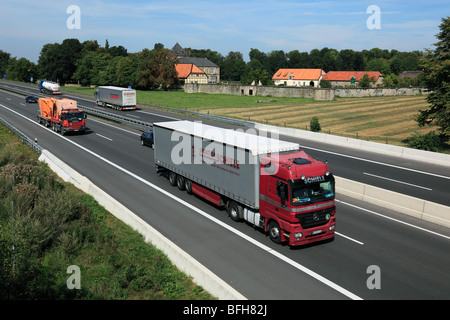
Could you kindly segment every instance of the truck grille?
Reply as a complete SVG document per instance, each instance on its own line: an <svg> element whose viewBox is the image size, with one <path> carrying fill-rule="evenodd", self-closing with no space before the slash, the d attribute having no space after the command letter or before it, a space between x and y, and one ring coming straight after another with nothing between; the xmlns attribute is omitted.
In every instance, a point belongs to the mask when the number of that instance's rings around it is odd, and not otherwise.
<svg viewBox="0 0 450 320"><path fill-rule="evenodd" d="M304 230L305 229L311 228L327 224L330 219L332 212L334 208L330 208L319 211L312 212L300 214L296 214L296 218L298 218L300 223ZM328 215L328 220L327 218Z"/></svg>

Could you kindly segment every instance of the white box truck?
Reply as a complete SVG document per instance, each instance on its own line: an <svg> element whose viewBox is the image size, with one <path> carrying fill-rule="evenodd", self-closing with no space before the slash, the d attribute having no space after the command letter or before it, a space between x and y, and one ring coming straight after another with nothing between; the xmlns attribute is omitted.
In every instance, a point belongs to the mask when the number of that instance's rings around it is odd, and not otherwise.
<svg viewBox="0 0 450 320"><path fill-rule="evenodd" d="M112 108L116 110L131 110L136 109L136 91L133 89L111 86L99 86L96 92L96 101L97 105L99 105Z"/></svg>
<svg viewBox="0 0 450 320"><path fill-rule="evenodd" d="M237 221L244 220L257 227L264 229L275 243L285 242L293 246L334 238L336 217L334 178L327 164L314 159L299 149L299 144L279 140L241 131L220 128L189 121L171 121L153 124L155 165L158 172L166 172L170 183L180 189L197 195L218 206L224 206L233 220Z"/></svg>

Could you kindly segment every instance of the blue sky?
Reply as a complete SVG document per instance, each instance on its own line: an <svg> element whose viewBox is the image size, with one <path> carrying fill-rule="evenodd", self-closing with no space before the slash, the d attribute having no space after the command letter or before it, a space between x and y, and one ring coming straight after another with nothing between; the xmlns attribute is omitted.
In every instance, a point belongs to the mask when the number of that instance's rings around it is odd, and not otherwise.
<svg viewBox="0 0 450 320"><path fill-rule="evenodd" d="M375 48L405 51L421 50L432 47L442 18L450 15L450 1L432 0L389 1L381 0L344 1L254 0L239 1L235 0L218 1L192 0L188 1L160 0L145 1L137 0L120 1L94 0L0 0L0 49L18 58L24 57L36 63L42 46L47 43L60 43L67 38L77 38L81 41L97 40L103 47L107 38L110 46L122 45L130 52L138 52L145 48L152 49L155 43L163 43L166 48L172 48L177 42L184 47L215 50L225 56L231 51L240 51L246 61L251 47L264 52L275 50L296 50L308 52L315 48L327 48L360 50ZM66 22L72 15L66 11L70 5L76 5L80 10L80 29L69 29ZM380 21L379 29L369 29L367 22L374 12L366 13L370 5L376 5L381 11L374 22Z"/></svg>

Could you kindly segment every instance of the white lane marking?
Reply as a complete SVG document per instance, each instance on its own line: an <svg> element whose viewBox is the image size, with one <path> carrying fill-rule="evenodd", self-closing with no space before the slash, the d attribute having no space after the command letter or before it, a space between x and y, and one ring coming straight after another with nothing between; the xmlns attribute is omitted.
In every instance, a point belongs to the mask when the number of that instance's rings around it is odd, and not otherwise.
<svg viewBox="0 0 450 320"><path fill-rule="evenodd" d="M11 101L11 98L7 98L9 97L5 98L10 101Z"/></svg>
<svg viewBox="0 0 450 320"><path fill-rule="evenodd" d="M372 174L364 172L362 173L365 175L366 175L382 179L395 182L398 183L407 185L423 189L430 191L432 191L432 189L426 187L420 186L413 184L408 183L401 181L388 178Z"/></svg>
<svg viewBox="0 0 450 320"><path fill-rule="evenodd" d="M302 147L321 152L332 154L339 156L350 158L357 160L364 161L377 164L391 167L395 168L409 171L438 177L450 180L450 177L418 170L389 164L377 161L365 159L353 156L343 154L335 152L328 151L321 149L305 146L300 146ZM135 111L138 112L145 113L149 114L176 120L180 120L182 119L162 115L150 112L139 110ZM79 98L88 101L92 102L94 101L83 98Z"/></svg>
<svg viewBox="0 0 450 320"><path fill-rule="evenodd" d="M84 98L80 96L74 94L70 94L64 93L66 97L70 97L76 99L84 100L90 102L96 103L96 101L91 99Z"/></svg>
<svg viewBox="0 0 450 320"><path fill-rule="evenodd" d="M92 121L100 123L106 126L109 126L118 130L121 130L134 135L140 136L141 134L124 129L110 124L103 121L97 120L98 119L89 118L89 121Z"/></svg>
<svg viewBox="0 0 450 320"><path fill-rule="evenodd" d="M358 244L363 245L364 245L364 243L354 239L348 236L342 234L335 231L335 234L345 238Z"/></svg>
<svg viewBox="0 0 450 320"><path fill-rule="evenodd" d="M41 127L72 144L101 160L141 182L165 195L169 197L215 223L239 236L247 241L279 259L319 281L342 294L354 300L363 300L360 297L320 275L310 269L287 257L265 245L256 241L243 233L217 219L187 202L178 198L170 193L135 174L121 167L113 162L94 152L66 138L47 128L41 126L36 122L26 117L19 113L0 104L4 108Z"/></svg>
<svg viewBox="0 0 450 320"><path fill-rule="evenodd" d="M445 176L428 172L418 170L399 166L385 163L377 161L365 159L357 157L329 151L321 149L311 147L307 146L302 146L300 147L306 148L317 151L336 155L353 159L361 161L363 161L376 164L395 168L404 170L418 173L437 177L450 180L450 176Z"/></svg>
<svg viewBox="0 0 450 320"><path fill-rule="evenodd" d="M135 115L127 114L127 116L128 116L140 119L140 117Z"/></svg>
<svg viewBox="0 0 450 320"><path fill-rule="evenodd" d="M102 138L109 140L109 141L113 141L113 139L107 137L100 134L96 133L96 135Z"/></svg>
<svg viewBox="0 0 450 320"><path fill-rule="evenodd" d="M20 104L20 105L25 106L27 106L25 104L21 103Z"/></svg>
<svg viewBox="0 0 450 320"><path fill-rule="evenodd" d="M181 120L182 119L172 117L159 114L145 111L141 110L136 110L136 112L146 113L149 114L154 115L165 118L177 120ZM72 95L72 97L90 102L95 102L94 100L90 100L86 98L83 98L78 96L74 96ZM135 117L139 118L138 116L130 115L127 116ZM70 94L67 94L67 96L71 96Z"/></svg>
<svg viewBox="0 0 450 320"><path fill-rule="evenodd" d="M416 229L445 238L450 240L450 236L448 236L420 227L400 220L381 214L374 211L357 206L343 201L339 200L336 199L335 201L355 208L384 218L394 221L398 223L403 224Z"/></svg>
<svg viewBox="0 0 450 320"><path fill-rule="evenodd" d="M177 120L181 120L181 119L168 116L154 113L141 110L137 110L136 112L138 112L154 115L161 117L166 118Z"/></svg>

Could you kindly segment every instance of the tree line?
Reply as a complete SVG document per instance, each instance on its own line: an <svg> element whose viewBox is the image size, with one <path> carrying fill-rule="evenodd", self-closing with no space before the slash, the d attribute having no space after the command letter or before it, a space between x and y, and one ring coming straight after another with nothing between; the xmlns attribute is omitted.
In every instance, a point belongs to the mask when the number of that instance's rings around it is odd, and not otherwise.
<svg viewBox="0 0 450 320"><path fill-rule="evenodd" d="M254 81L267 85L272 84L271 78L279 68L317 68L322 69L326 72L333 71L380 71L385 77L390 75L390 81L386 84L393 87L399 83L398 75L405 71L421 71L420 59L425 55L420 51L405 52L376 48L368 50L357 51L349 49L338 50L326 47L321 49L314 49L309 52L302 52L295 50L288 52L281 50L276 50L266 53L252 47L249 53L249 61L245 63L242 53L231 51L224 57L218 52L209 50L185 49L192 57L205 57L218 65L221 69L221 79L225 81L237 81L248 84Z"/></svg>
<svg viewBox="0 0 450 320"><path fill-rule="evenodd" d="M218 52L208 49L185 49L191 57L204 57L217 64L221 69L221 80L226 81L238 81L242 83L260 82L270 85L272 76L279 68L320 68L326 71L380 71L384 76L385 86L394 86L399 84L398 75L404 71L424 71L423 75L419 80L421 85L425 86L431 93L426 97L431 106L425 110L420 110L416 120L420 126L433 125L438 127L438 133L416 138L416 142L421 145L435 144L440 145L446 144L450 138L449 86L450 64L450 17L442 18L439 32L436 36L438 40L433 50L405 52L375 48L369 50L355 51L351 49L338 50L328 48L314 49L309 52L275 50L268 53L252 48L249 53L249 61L245 63L242 53L231 51L225 57ZM29 82L32 76L35 82L38 78L56 81L62 84L71 83L78 83L82 85L108 85L129 86L142 89L168 88L177 83L177 76L174 64L179 61L162 43L156 43L153 49L144 49L137 53L130 53L122 46L110 46L107 39L104 48L95 40L81 42L77 39L66 39L61 43L46 44L42 47L37 65L24 58L11 57L11 54L0 50L0 77L5 73L7 79Z"/></svg>
<svg viewBox="0 0 450 320"><path fill-rule="evenodd" d="M66 39L60 43L48 43L42 47L37 65L24 58L11 57L11 54L0 50L0 75L6 74L7 79L29 82L31 78L51 80L62 84L73 83L84 85L107 85L130 86L140 89L168 88L178 83L174 64L178 62L177 57L160 43L156 43L153 49L145 49L136 53L131 53L123 46L110 46L107 39L103 47L95 39L81 42L77 39ZM250 85L253 81L271 86L273 74L280 68L319 68L325 71L380 71L386 79L386 86L394 86L400 84L398 76L401 72L421 70L420 60L426 53L419 51L405 52L376 48L359 51L348 49L338 50L326 47L321 49L314 49L309 52L275 50L268 53L252 48L248 55L250 59L246 62L241 52L231 51L225 56L218 52L208 49L185 49L191 57L204 57L218 65L221 71L221 80L239 82Z"/></svg>

